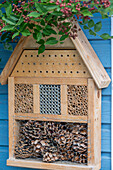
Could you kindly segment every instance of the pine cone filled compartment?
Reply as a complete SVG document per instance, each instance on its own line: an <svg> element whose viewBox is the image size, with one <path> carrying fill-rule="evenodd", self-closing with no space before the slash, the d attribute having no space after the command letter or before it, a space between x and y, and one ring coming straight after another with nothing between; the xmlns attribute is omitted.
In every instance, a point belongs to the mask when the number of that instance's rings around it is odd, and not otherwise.
<svg viewBox="0 0 113 170"><path fill-rule="evenodd" d="M50 163L58 161L64 161L68 162L68 161L81 164L87 164L87 153L88 147L87 128L87 124L85 123L72 123L62 122L38 121L34 121L31 120L27 121L19 121L20 123L19 135L19 139L16 144L15 149L15 158L23 159L28 158L40 159L41 160L45 162L49 162Z"/></svg>

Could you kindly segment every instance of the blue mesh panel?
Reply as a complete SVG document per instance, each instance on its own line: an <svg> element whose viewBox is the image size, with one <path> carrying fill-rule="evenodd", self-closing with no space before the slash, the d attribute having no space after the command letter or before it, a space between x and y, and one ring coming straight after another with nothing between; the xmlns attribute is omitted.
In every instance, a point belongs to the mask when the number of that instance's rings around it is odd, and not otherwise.
<svg viewBox="0 0 113 170"><path fill-rule="evenodd" d="M60 115L61 113L61 100L60 85L40 85L40 113L43 114L49 114Z"/></svg>

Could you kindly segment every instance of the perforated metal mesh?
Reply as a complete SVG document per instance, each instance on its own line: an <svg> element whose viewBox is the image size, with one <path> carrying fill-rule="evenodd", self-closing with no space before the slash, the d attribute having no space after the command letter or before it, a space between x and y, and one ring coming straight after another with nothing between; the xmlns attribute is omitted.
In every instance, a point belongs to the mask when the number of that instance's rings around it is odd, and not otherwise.
<svg viewBox="0 0 113 170"><path fill-rule="evenodd" d="M15 150L15 157L21 159L21 158L25 159L26 158L36 158L36 161L38 157L40 161L49 162L63 161L79 163L80 164L87 164L88 152L88 143L87 124L85 123L74 123L62 122L38 121L30 120L28 121L19 121L20 125L19 136L19 138L16 143Z"/></svg>
<svg viewBox="0 0 113 170"><path fill-rule="evenodd" d="M49 114L60 115L61 113L61 94L60 85L40 85L40 114Z"/></svg>

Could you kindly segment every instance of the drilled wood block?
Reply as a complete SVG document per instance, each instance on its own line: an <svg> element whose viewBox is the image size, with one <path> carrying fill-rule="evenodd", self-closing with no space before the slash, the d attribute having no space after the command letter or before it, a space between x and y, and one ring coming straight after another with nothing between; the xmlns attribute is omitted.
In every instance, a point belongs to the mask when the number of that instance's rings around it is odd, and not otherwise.
<svg viewBox="0 0 113 170"><path fill-rule="evenodd" d="M19 121L21 125L20 124L20 128L19 133L20 137L15 147L15 158L21 158L19 159L30 158L40 158L41 161L47 162L66 161L74 162L82 164L87 164L87 152L88 148L87 129L87 124L85 123L76 123L56 122L34 121L28 120L30 121Z"/></svg>
<svg viewBox="0 0 113 170"><path fill-rule="evenodd" d="M83 115L85 116L86 115L87 117L88 113L88 91L87 86L80 86L72 85L68 85L67 88L68 105L68 114L73 115L78 115L83 116Z"/></svg>
<svg viewBox="0 0 113 170"><path fill-rule="evenodd" d="M33 85L29 84L15 84L15 113L21 113L19 112L24 113L33 113Z"/></svg>
<svg viewBox="0 0 113 170"><path fill-rule="evenodd" d="M77 50L44 50L46 51L42 54L38 55L38 51L36 50L24 50L16 66L13 71L11 76L22 77L82 77L86 78L91 77L89 72L81 58Z"/></svg>

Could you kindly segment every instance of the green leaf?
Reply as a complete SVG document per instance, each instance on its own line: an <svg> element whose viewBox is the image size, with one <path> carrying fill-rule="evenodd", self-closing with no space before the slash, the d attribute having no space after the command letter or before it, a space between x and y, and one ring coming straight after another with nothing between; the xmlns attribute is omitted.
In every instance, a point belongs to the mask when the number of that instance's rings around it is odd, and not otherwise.
<svg viewBox="0 0 113 170"><path fill-rule="evenodd" d="M12 11L12 5L10 4L6 9L6 15L9 16L10 16L10 15Z"/></svg>
<svg viewBox="0 0 113 170"><path fill-rule="evenodd" d="M0 17L2 17L2 11L0 9Z"/></svg>
<svg viewBox="0 0 113 170"><path fill-rule="evenodd" d="M1 37L1 41L3 41L7 38L8 32L4 32L6 33L3 33Z"/></svg>
<svg viewBox="0 0 113 170"><path fill-rule="evenodd" d="M94 32L90 29L89 32L90 35L92 35L96 36L96 33Z"/></svg>
<svg viewBox="0 0 113 170"><path fill-rule="evenodd" d="M17 25L21 25L23 23L24 19L22 17L17 23Z"/></svg>
<svg viewBox="0 0 113 170"><path fill-rule="evenodd" d="M35 3L36 10L40 12L41 13L46 13L47 12L46 7L45 9L43 5L39 3Z"/></svg>
<svg viewBox="0 0 113 170"><path fill-rule="evenodd" d="M55 5L49 5L47 6L43 6L48 10L53 10L57 8L57 6Z"/></svg>
<svg viewBox="0 0 113 170"><path fill-rule="evenodd" d="M26 29L26 31L25 29L22 33L23 36L27 36L31 35L30 31Z"/></svg>
<svg viewBox="0 0 113 170"><path fill-rule="evenodd" d="M97 22L94 26L94 30L95 32L99 32L101 30L102 26L101 20L100 22Z"/></svg>
<svg viewBox="0 0 113 170"><path fill-rule="evenodd" d="M89 29L88 26L84 25L83 28L85 29Z"/></svg>
<svg viewBox="0 0 113 170"><path fill-rule="evenodd" d="M105 33L100 36L100 37L105 40L110 39L111 38L109 34Z"/></svg>
<svg viewBox="0 0 113 170"><path fill-rule="evenodd" d="M45 26L45 22L42 18L41 23L42 24L40 25Z"/></svg>
<svg viewBox="0 0 113 170"><path fill-rule="evenodd" d="M40 16L42 14L35 12L37 11L33 12L30 12L32 13L28 14L29 17L33 17L36 18Z"/></svg>
<svg viewBox="0 0 113 170"><path fill-rule="evenodd" d="M15 25L16 23L14 20L6 18L3 16L2 19L3 20L7 23L11 25Z"/></svg>
<svg viewBox="0 0 113 170"><path fill-rule="evenodd" d="M84 10L80 12L85 16L91 16L89 17L93 16L91 12L87 10Z"/></svg>
<svg viewBox="0 0 113 170"><path fill-rule="evenodd" d="M40 31L37 35L37 42L41 40L42 36L42 33Z"/></svg>
<svg viewBox="0 0 113 170"><path fill-rule="evenodd" d="M44 44L45 42L42 38L39 42L38 40L38 44Z"/></svg>
<svg viewBox="0 0 113 170"><path fill-rule="evenodd" d="M48 30L44 29L43 32L43 34L47 36L51 35L51 34Z"/></svg>
<svg viewBox="0 0 113 170"><path fill-rule="evenodd" d="M56 12L53 12L50 14L58 16L62 16L63 14L64 13L60 12L54 11Z"/></svg>
<svg viewBox="0 0 113 170"><path fill-rule="evenodd" d="M94 26L94 21L92 19L88 21L88 25L90 29L91 28Z"/></svg>
<svg viewBox="0 0 113 170"><path fill-rule="evenodd" d="M12 39L13 39L20 34L18 33L20 32L17 32L13 34Z"/></svg>
<svg viewBox="0 0 113 170"><path fill-rule="evenodd" d="M62 35L60 39L60 41L61 41L65 40L68 36L69 35Z"/></svg>
<svg viewBox="0 0 113 170"><path fill-rule="evenodd" d="M39 25L35 25L35 27L36 27L38 31L42 30L42 27Z"/></svg>
<svg viewBox="0 0 113 170"><path fill-rule="evenodd" d="M12 51L13 49L12 45L6 42L5 44L4 42L4 48L5 50L9 50Z"/></svg>
<svg viewBox="0 0 113 170"><path fill-rule="evenodd" d="M48 39L45 44L49 45L53 45L58 43L59 42L55 39L57 38L52 37Z"/></svg>
<svg viewBox="0 0 113 170"><path fill-rule="evenodd" d="M38 50L38 54L43 53L45 50L45 45L41 45Z"/></svg>
<svg viewBox="0 0 113 170"><path fill-rule="evenodd" d="M5 28L4 26L0 32L6 31L10 31L14 29L14 27L10 25L6 25Z"/></svg>
<svg viewBox="0 0 113 170"><path fill-rule="evenodd" d="M17 15L11 14L10 17L12 20L17 21L19 20L19 17L15 16Z"/></svg>

